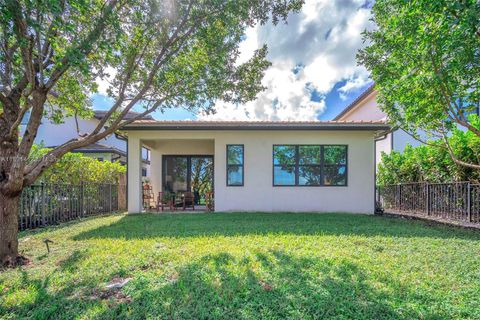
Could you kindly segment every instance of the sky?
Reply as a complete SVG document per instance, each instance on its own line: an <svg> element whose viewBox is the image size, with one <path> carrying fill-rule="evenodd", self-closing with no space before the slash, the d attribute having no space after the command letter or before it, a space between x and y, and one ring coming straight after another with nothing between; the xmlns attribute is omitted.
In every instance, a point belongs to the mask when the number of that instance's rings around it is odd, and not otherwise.
<svg viewBox="0 0 480 320"><path fill-rule="evenodd" d="M187 119L214 120L330 120L372 84L367 70L362 66L358 66L355 57L358 50L364 46L361 33L366 29L372 29L371 14L371 0L306 0L300 12L289 15L286 24L256 26L246 30L245 38L240 45L240 55L238 63L246 61L252 56L253 52L264 44L268 46L268 58L273 64L265 73L262 83L267 89L259 94L256 100L242 105L235 105L219 101L216 105L216 113L212 115L194 114L180 108L170 109L152 114L156 120L183 120ZM103 93L100 85L100 92L92 97L95 109L106 109L111 105L111 101Z"/></svg>

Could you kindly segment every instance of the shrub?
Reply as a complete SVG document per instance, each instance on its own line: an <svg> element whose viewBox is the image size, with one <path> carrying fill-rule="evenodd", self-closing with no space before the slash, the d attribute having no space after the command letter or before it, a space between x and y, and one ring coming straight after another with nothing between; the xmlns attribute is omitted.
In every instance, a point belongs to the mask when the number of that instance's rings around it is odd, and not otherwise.
<svg viewBox="0 0 480 320"><path fill-rule="evenodd" d="M117 162L101 161L84 155L80 153L67 153L54 165L46 170L36 182L78 184L83 183L118 183L120 176L126 172L126 167ZM46 155L49 150L48 148L44 148L40 145L35 145L30 154L30 161Z"/></svg>
<svg viewBox="0 0 480 320"><path fill-rule="evenodd" d="M389 154L382 153L382 160L378 168L377 181L379 185L385 185L412 182L438 182L469 181L476 182L480 181L480 171L475 169L455 164L444 144L439 141L430 141L428 145L424 145L415 147L408 145L402 153L394 151ZM471 163L480 164L480 138L471 132L455 129L449 139L449 143L455 156L459 159Z"/></svg>

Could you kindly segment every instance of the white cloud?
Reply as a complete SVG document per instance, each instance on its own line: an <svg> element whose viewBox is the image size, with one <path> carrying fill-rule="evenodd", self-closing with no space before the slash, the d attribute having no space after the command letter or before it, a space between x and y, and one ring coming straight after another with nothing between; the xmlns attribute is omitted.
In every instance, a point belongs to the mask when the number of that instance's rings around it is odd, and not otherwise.
<svg viewBox="0 0 480 320"><path fill-rule="evenodd" d="M115 69L111 67L107 67L105 70L105 75L103 78L97 77L96 82L98 86L98 93L99 93L103 95L107 95L107 92L111 84L111 82L114 78L116 74L116 70Z"/></svg>
<svg viewBox="0 0 480 320"><path fill-rule="evenodd" d="M241 52L238 63L247 61L252 55L254 50L259 48L263 43L267 43L269 50L269 59L273 64L266 72L263 83L267 88L264 92L260 93L255 101L239 106L223 103L216 104L217 113L213 115L199 115L200 119L251 120L314 120L325 111L324 98L340 80L347 81L339 90L341 96L368 84L368 72L362 67L357 66L355 57L357 50L363 46L361 32L367 28L371 28L370 9L364 7L364 0L307 0L299 14L291 14L288 19L288 24L258 26L247 30L245 39L240 46ZM313 89L321 98L319 102L310 100Z"/></svg>

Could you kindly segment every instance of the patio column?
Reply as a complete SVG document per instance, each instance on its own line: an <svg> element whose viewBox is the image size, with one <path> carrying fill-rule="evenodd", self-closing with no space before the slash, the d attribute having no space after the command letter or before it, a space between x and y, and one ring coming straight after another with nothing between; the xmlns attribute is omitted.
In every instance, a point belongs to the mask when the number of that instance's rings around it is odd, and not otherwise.
<svg viewBox="0 0 480 320"><path fill-rule="evenodd" d="M141 162L141 143L139 138L132 137L128 136L128 162L127 166L128 174L128 213L137 213L142 211L142 203Z"/></svg>

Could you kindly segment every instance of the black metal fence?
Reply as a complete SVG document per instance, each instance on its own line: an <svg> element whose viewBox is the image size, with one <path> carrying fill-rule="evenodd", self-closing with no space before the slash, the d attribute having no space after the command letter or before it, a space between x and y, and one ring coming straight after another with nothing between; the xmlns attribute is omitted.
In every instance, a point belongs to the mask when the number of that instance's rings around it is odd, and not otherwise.
<svg viewBox="0 0 480 320"><path fill-rule="evenodd" d="M377 209L389 213L403 213L427 217L439 218L456 221L480 223L480 185L467 182L458 182L454 183L408 183L395 185L383 186L377 188Z"/></svg>
<svg viewBox="0 0 480 320"><path fill-rule="evenodd" d="M22 230L51 225L93 215L109 213L125 209L124 208L123 200L125 191L125 186L116 184L83 184L79 185L63 184L40 184L30 186L24 189L21 196L19 218L19 229Z"/></svg>

